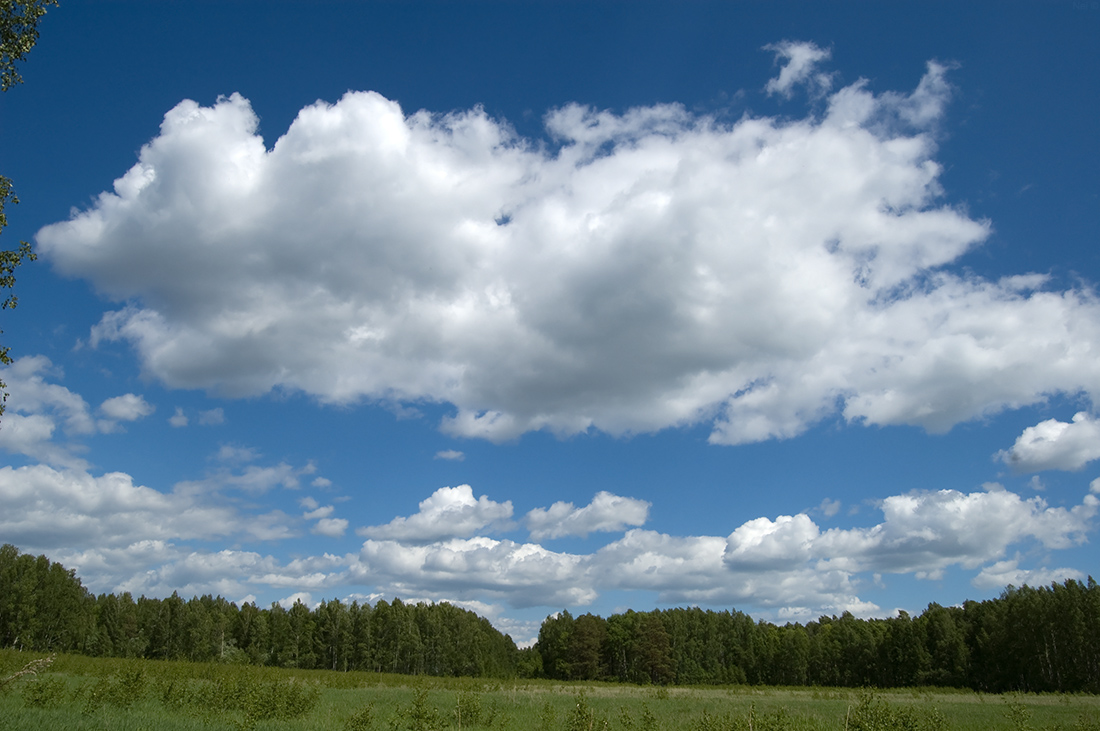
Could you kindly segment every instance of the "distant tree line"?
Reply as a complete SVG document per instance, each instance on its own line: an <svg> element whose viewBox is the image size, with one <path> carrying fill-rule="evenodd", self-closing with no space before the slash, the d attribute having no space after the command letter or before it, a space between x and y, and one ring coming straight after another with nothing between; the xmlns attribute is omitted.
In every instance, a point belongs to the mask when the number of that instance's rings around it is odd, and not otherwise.
<svg viewBox="0 0 1100 731"><path fill-rule="evenodd" d="M902 611L896 618L861 620L848 613L802 624L757 622L744 613L686 608L617 614L605 619L588 613L575 618L566 610L545 620L536 643L543 676L559 679L671 684L747 684L866 687L945 686L993 692L1100 692L1100 588L1090 576L1087 583L1071 580L1045 588L1009 587L998 598L949 608L933 603L916 619Z"/></svg>
<svg viewBox="0 0 1100 731"><path fill-rule="evenodd" d="M22 554L11 544L0 547L0 646L26 650L69 652L98 656L247 663L312 669L355 670L415 674L505 677L515 675L518 651L513 641L477 614L449 604L407 604L398 599L367 604L326 601L311 609L299 601L288 609L276 603L262 609L250 602L239 606L221 597L203 596L184 600L176 593L164 599L141 597L135 600L130 593L93 595L84 588L74 572L41 556Z"/></svg>
<svg viewBox="0 0 1100 731"><path fill-rule="evenodd" d="M896 618L861 620L848 613L801 624L758 622L742 612L684 608L615 614L608 618L561 612L544 620L535 646L521 650L483 617L449 604L407 604L398 599L367 604L326 601L311 609L299 601L287 610L277 603L262 609L250 602L239 606L218 596L150 598L87 592L74 572L41 556L22 554L12 545L0 547L0 646L37 651L75 652L96 656L157 658L415 674L598 680L651 684L743 684L896 687L930 685L998 692L1100 692L1100 587L1092 578L1037 588L1010 586L996 599L947 608L933 603L916 619L903 612Z"/></svg>

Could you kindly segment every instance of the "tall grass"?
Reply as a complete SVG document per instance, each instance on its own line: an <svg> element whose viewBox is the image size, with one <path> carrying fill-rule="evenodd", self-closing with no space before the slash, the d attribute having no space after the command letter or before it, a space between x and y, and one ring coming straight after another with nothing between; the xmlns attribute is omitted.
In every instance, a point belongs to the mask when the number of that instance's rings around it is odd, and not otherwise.
<svg viewBox="0 0 1100 731"><path fill-rule="evenodd" d="M192 731L217 729L373 731L867 731L900 729L904 731L1100 731L1100 698L1093 696L1024 695L1002 696L928 689L866 692L824 688L723 687L673 688L538 681L486 681L468 678L430 678L352 672L304 671L246 666L60 656L34 673L18 674L39 656L0 650L0 682L12 678L0 688L0 729L147 729Z"/></svg>

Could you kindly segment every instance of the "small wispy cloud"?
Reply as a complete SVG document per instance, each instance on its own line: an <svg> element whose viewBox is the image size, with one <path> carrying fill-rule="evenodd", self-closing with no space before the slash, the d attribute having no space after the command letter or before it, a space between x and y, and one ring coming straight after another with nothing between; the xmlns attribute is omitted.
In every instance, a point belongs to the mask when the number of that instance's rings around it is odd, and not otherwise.
<svg viewBox="0 0 1100 731"><path fill-rule="evenodd" d="M209 426L224 424L226 420L223 408L218 407L210 410L199 412L199 425Z"/></svg>
<svg viewBox="0 0 1100 731"><path fill-rule="evenodd" d="M175 407L175 413L167 420L172 427L179 428L186 427L189 423L189 419L184 412L183 408L179 407Z"/></svg>
<svg viewBox="0 0 1100 731"><path fill-rule="evenodd" d="M838 513L841 507L841 501L827 498L824 498L818 508L821 513L827 517L833 517Z"/></svg>

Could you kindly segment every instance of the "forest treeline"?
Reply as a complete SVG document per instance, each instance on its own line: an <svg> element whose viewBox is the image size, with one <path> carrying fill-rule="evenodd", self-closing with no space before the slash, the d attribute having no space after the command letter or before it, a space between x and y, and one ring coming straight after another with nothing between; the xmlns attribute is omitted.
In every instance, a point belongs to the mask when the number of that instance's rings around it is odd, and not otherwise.
<svg viewBox="0 0 1100 731"><path fill-rule="evenodd" d="M92 595L73 572L43 556L22 555L13 545L0 548L0 646L26 650L68 652L94 656L247 663L312 669L353 670L413 674L507 677L515 675L518 651L512 639L496 630L487 619L450 604L407 604L398 599L367 604L324 601L312 609L298 601L288 609L277 603L262 609L251 603L237 604L209 595L184 600L175 593L167 598L132 597L131 593Z"/></svg>
<svg viewBox="0 0 1100 731"><path fill-rule="evenodd" d="M298 601L289 610L276 603L261 609L253 603L236 604L219 597L133 598L129 593L92 595L72 572L42 556L34 557L6 544L0 550L0 646L37 651L75 652L96 656L135 657L419 674L595 680L663 684L742 684L897 687L930 685L992 691L1100 692L1100 588L1092 578L1037 588L1007 588L998 598L951 608L932 603L920 616L862 620L849 613L806 623L781 625L755 620L741 612L683 608L616 614L606 618L588 614L575 617L565 610L544 620L535 646L521 650L484 618L453 605L378 601L374 605L328 600L312 609Z"/></svg>
<svg viewBox="0 0 1100 731"><path fill-rule="evenodd" d="M847 612L801 625L757 622L743 612L679 608L641 613L630 611L604 619L587 613L575 618L565 611L543 622L537 643L544 677L589 681L595 679L668 684L758 684L791 686L876 687L944 686L995 692L1100 692L1100 588L1090 576L1087 583L1072 580L1042 588L1008 588L996 599L947 608L934 603L915 619L903 611L896 618L862 620Z"/></svg>

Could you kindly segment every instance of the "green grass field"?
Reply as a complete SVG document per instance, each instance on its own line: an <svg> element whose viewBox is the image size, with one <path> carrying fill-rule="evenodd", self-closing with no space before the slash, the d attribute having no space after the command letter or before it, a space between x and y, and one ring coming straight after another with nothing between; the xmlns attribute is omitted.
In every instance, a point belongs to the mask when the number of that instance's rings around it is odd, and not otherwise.
<svg viewBox="0 0 1100 731"><path fill-rule="evenodd" d="M902 729L916 731L994 729L1100 731L1100 697L1045 695L1002 696L930 689L865 692L851 689L747 687L666 688L602 684L567 684L544 681L505 681L292 670L218 664L197 664L58 656L44 672L22 675L0 688L0 727L7 729L180 729L323 729L357 731L480 731L737 731ZM0 679L9 678L40 656L0 650Z"/></svg>

